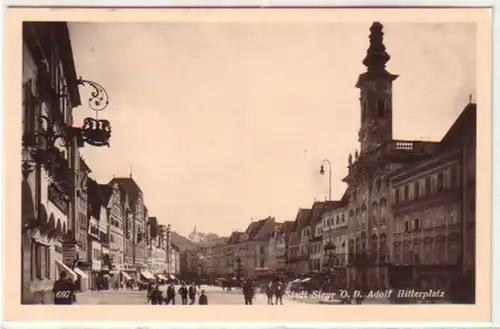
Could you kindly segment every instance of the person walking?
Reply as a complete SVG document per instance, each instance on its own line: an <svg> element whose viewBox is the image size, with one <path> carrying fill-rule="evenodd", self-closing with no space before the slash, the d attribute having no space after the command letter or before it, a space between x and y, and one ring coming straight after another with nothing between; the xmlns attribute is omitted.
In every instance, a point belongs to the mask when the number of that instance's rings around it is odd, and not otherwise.
<svg viewBox="0 0 500 329"><path fill-rule="evenodd" d="M205 293L205 290L201 290L201 295L200 293L198 304L201 305L208 305L208 299Z"/></svg>
<svg viewBox="0 0 500 329"><path fill-rule="evenodd" d="M74 282L67 278L67 272L61 272L58 280L54 282L52 291L54 295L54 299L53 300L55 305L72 305L76 300L76 295L77 287Z"/></svg>
<svg viewBox="0 0 500 329"><path fill-rule="evenodd" d="M191 283L190 287L189 285L188 293L190 301L190 305L193 305L195 303L196 299L196 287L194 283Z"/></svg>
<svg viewBox="0 0 500 329"><path fill-rule="evenodd" d="M157 283L152 290L150 292L150 298L149 296L152 305L161 305L163 301L162 298L162 293L159 288L159 286Z"/></svg>
<svg viewBox="0 0 500 329"><path fill-rule="evenodd" d="M175 305L175 300L176 294L174 285L171 283L167 289L166 298L166 302L165 304L167 305L171 303L173 305Z"/></svg>
<svg viewBox="0 0 500 329"><path fill-rule="evenodd" d="M273 305L274 286L274 285L272 281L270 281L268 285L266 290L267 300L267 304L269 305Z"/></svg>
<svg viewBox="0 0 500 329"><path fill-rule="evenodd" d="M253 284L252 284L251 280L246 280L244 283L242 288L245 302L245 305L252 305L254 294Z"/></svg>
<svg viewBox="0 0 500 329"><path fill-rule="evenodd" d="M275 303L277 306L279 301L280 305L283 305L283 300L282 300L284 292L285 292L285 286L283 282L282 281L278 281L276 286L275 293Z"/></svg>
<svg viewBox="0 0 500 329"><path fill-rule="evenodd" d="M186 283L182 283L182 285L179 289L178 292L181 297L182 302L182 305L186 305L188 300L187 296L188 294L188 290L185 284Z"/></svg>

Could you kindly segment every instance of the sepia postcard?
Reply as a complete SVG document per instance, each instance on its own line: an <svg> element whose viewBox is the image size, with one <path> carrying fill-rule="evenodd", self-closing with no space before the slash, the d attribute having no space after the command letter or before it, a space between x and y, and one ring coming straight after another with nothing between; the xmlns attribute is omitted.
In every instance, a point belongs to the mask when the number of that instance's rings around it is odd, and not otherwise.
<svg viewBox="0 0 500 329"><path fill-rule="evenodd" d="M6 57L7 181L6 185L6 321L139 321L226 322L233 321L314 322L490 322L491 128L491 9L340 9L122 9L118 10L9 8L6 12Z"/></svg>

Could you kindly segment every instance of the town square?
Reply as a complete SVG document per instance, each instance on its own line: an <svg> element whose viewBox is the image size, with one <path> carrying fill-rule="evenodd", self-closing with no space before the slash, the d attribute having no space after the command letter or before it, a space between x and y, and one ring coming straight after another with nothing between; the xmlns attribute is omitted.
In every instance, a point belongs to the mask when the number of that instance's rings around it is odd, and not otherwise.
<svg viewBox="0 0 500 329"><path fill-rule="evenodd" d="M312 24L290 28L284 25L175 23L153 24L126 23L48 22L23 22L22 123L22 247L22 264L21 304L125 305L160 304L164 307L199 305L302 305L475 303L476 147L475 52L458 46L475 39L474 29L461 24L387 24L377 21L342 25ZM446 49L456 57L442 61Z"/></svg>

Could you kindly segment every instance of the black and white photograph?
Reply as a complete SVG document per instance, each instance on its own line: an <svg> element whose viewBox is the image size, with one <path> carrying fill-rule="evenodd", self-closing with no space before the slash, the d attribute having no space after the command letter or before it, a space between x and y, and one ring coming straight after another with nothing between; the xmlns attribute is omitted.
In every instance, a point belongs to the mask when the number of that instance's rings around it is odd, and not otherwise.
<svg viewBox="0 0 500 329"><path fill-rule="evenodd" d="M397 305L437 307L445 305L477 303L477 221L491 221L477 216L478 113L492 114L487 103L478 102L478 25L472 21L408 22L381 19L375 10L368 20L230 21L149 21L26 20L22 22L22 86L21 183L20 247L7 245L8 253L20 253L20 304L57 306L130 305L161 309L225 305L272 308L317 306L341 312L350 306L379 305L390 307Z"/></svg>

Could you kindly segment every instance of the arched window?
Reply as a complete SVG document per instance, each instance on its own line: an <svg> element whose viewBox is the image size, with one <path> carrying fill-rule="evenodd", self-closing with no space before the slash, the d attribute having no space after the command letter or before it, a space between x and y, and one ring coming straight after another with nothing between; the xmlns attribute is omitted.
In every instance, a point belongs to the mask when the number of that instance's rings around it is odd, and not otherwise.
<svg viewBox="0 0 500 329"><path fill-rule="evenodd" d="M364 224L366 224L367 220L366 219L367 213L366 215L367 210L366 206L363 204L361 208L361 222Z"/></svg>
<svg viewBox="0 0 500 329"><path fill-rule="evenodd" d="M373 202L372 205L372 221L371 225L374 226L378 226L378 222L379 214L378 204L375 202Z"/></svg>
<svg viewBox="0 0 500 329"><path fill-rule="evenodd" d="M405 202L409 201L410 190L409 185L410 184L406 184L404 187L404 194L402 202Z"/></svg>
<svg viewBox="0 0 500 329"><path fill-rule="evenodd" d="M385 198L382 198L380 201L379 222L381 225L386 223L387 209L387 202Z"/></svg>

